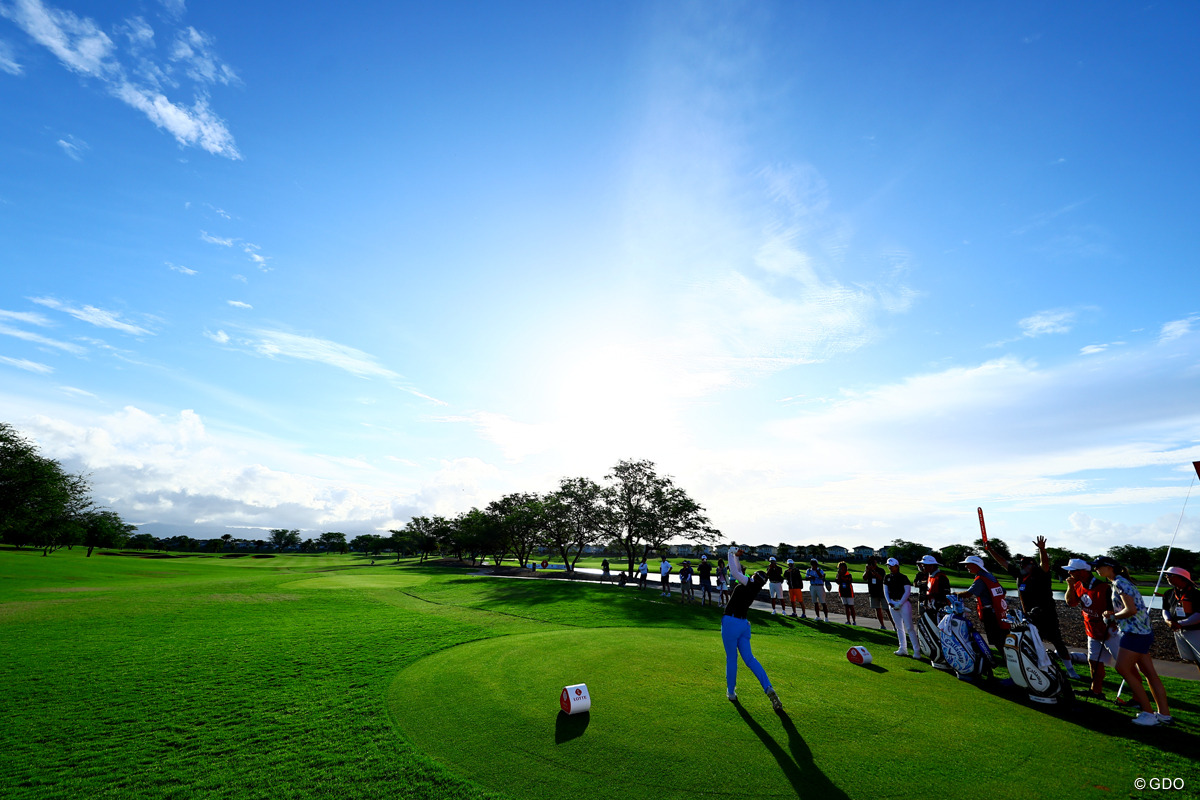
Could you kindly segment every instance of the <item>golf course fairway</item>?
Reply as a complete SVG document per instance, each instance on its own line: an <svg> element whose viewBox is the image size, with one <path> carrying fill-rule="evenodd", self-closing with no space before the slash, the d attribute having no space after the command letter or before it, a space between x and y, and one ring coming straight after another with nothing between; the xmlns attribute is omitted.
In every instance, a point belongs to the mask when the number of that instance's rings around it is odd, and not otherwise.
<svg viewBox="0 0 1200 800"><path fill-rule="evenodd" d="M752 645L784 702L786 716L776 716L748 670L740 668L740 706L726 701L720 607L683 606L652 591L565 580L517 580L476 575L477 569L333 554L243 558L86 556L78 549L42 557L38 551L0 549L0 795L4 800L211 799L549 800L555 798L805 797L821 800L1138 797L1135 778L1185 779L1189 797L1200 784L1200 683L1165 678L1176 721L1172 728L1135 728L1130 711L1092 701L1067 711L1032 706L1010 688L968 685L918 662L895 657L893 632L751 612ZM561 688L586 682L593 701L591 713L567 717L558 711ZM869 667L854 666L844 656L850 645L866 646L876 659ZM1120 678L1110 671L1105 690L1114 697Z"/></svg>
<svg viewBox="0 0 1200 800"><path fill-rule="evenodd" d="M1017 763L1024 774L1051 775L1072 764L1066 788L1071 797L1112 796L1107 786L1132 784L1132 766L1120 759L1114 742L1101 734L1070 729L1052 716L992 695L910 660L883 658L885 665L865 668L848 663L841 640L756 636L753 647L785 704L786 716L776 716L749 670L741 666L738 706L725 699L723 650L718 632L611 628L504 636L457 646L421 660L399 673L388 698L397 725L412 742L458 773L495 790L530 798L612 798L615 781L628 793L655 797L746 796L748 781L756 797L913 797L913 786L921 786L921 796L953 797L967 782L983 796L1005 796ZM592 699L592 712L570 717L558 712L558 694L564 685L586 682Z"/></svg>

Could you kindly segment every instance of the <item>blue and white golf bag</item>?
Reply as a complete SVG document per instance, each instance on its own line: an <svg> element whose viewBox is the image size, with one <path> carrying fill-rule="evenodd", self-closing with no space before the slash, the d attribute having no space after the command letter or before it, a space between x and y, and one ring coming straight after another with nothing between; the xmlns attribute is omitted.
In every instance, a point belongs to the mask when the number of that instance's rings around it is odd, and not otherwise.
<svg viewBox="0 0 1200 800"><path fill-rule="evenodd" d="M1007 668L1014 683L1026 690L1031 701L1044 704L1071 703L1075 694L1060 666L1048 656L1036 626L1026 620L1022 614L1014 609L1010 609L1010 619L1012 626L1005 638L1004 653Z"/></svg>
<svg viewBox="0 0 1200 800"><path fill-rule="evenodd" d="M923 603L915 621L916 636L921 656L929 659L931 666L941 670L951 671L951 667L946 663L937 622L937 610L930 604Z"/></svg>
<svg viewBox="0 0 1200 800"><path fill-rule="evenodd" d="M963 603L953 594L950 598L949 611L938 624L942 647L946 662L957 674L961 680L972 681L981 676L990 678L993 666L991 650L969 620L963 614Z"/></svg>

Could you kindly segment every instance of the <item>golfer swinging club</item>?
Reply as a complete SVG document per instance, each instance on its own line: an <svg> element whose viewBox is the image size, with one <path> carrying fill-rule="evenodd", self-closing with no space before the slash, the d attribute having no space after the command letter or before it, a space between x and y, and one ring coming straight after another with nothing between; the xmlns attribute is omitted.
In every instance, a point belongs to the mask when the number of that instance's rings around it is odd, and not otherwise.
<svg viewBox="0 0 1200 800"><path fill-rule="evenodd" d="M751 577L745 576L739 561L740 551L731 548L728 553L730 572L735 585L722 618L721 632L726 656L727 698L732 702L737 701L736 684L739 652L747 667L755 674L776 712L782 712L783 707L764 669L751 652L750 642L751 630L746 616L751 604L766 583L768 578L764 572L758 571Z"/></svg>

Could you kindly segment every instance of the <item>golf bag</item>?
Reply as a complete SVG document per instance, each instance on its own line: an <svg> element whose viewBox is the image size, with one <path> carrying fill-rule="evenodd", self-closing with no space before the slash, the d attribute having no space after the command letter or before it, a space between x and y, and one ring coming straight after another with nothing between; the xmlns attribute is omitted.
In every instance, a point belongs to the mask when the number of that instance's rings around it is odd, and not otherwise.
<svg viewBox="0 0 1200 800"><path fill-rule="evenodd" d="M972 624L963 614L963 605L957 597L951 596L949 611L938 624L944 656L947 663L957 674L961 680L972 681L979 677L991 677L993 665L991 650Z"/></svg>
<svg viewBox="0 0 1200 800"><path fill-rule="evenodd" d="M942 646L940 632L937 626L937 609L931 605L923 603L921 610L917 617L915 628L920 653L925 657L929 658L931 665L937 669L950 671L951 667L946 663Z"/></svg>
<svg viewBox="0 0 1200 800"><path fill-rule="evenodd" d="M1007 668L1014 683L1026 690L1031 701L1044 704L1071 703L1074 698L1074 692L1061 667L1048 656L1036 626L1025 619L1018 611L1010 610L1011 629L1006 635L1003 649Z"/></svg>

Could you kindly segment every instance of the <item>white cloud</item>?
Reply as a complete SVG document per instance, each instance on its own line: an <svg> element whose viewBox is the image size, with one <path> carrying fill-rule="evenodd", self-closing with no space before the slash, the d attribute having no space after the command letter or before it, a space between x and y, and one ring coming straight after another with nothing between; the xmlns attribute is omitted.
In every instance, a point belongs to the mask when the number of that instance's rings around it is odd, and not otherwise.
<svg viewBox="0 0 1200 800"><path fill-rule="evenodd" d="M76 355L83 355L87 350L78 345L48 338L32 332L10 327L0 323L0 335L5 335L31 342L37 344L58 349Z"/></svg>
<svg viewBox="0 0 1200 800"><path fill-rule="evenodd" d="M1164 324L1161 329L1159 337L1159 343L1167 343L1177 340L1191 332L1193 323L1200 321L1200 316L1192 316L1187 318L1173 321Z"/></svg>
<svg viewBox="0 0 1200 800"><path fill-rule="evenodd" d="M223 345L229 343L230 337L225 331L219 330L215 332L211 332L206 329L203 333L205 337L206 337L213 341Z"/></svg>
<svg viewBox="0 0 1200 800"><path fill-rule="evenodd" d="M203 230L200 233L200 237L203 241L225 247L232 247L234 243L233 238L223 238L212 235Z"/></svg>
<svg viewBox="0 0 1200 800"><path fill-rule="evenodd" d="M39 298L29 298L35 303L67 314L80 320L99 327L117 330L134 335L150 335L152 332L145 328L120 319L120 314L102 309L89 305L79 307L67 304L54 298L46 297Z"/></svg>
<svg viewBox="0 0 1200 800"><path fill-rule="evenodd" d="M1070 331L1075 321L1076 315L1074 311L1059 309L1042 311L1023 319L1018 322L1023 336L1032 338L1043 335L1066 333Z"/></svg>
<svg viewBox="0 0 1200 800"><path fill-rule="evenodd" d="M8 320L46 327L51 325L50 320L43 315L35 312L17 312L0 309L0 320Z"/></svg>
<svg viewBox="0 0 1200 800"><path fill-rule="evenodd" d="M232 300L228 300L227 303L231 306L236 308L245 309L251 309L254 307L247 303L240 301Z"/></svg>
<svg viewBox="0 0 1200 800"><path fill-rule="evenodd" d="M70 396L97 399L97 396L93 393L79 388L68 386L60 386L59 390Z"/></svg>
<svg viewBox="0 0 1200 800"><path fill-rule="evenodd" d="M53 368L47 365L25 359L21 359L4 356L0 356L0 363L38 374L48 374L54 372Z"/></svg>
<svg viewBox="0 0 1200 800"><path fill-rule="evenodd" d="M188 276L193 276L198 274L198 271L181 265L177 265L170 262L165 262L166 265L172 270Z"/></svg>
<svg viewBox="0 0 1200 800"><path fill-rule="evenodd" d="M182 17L186 11L186 0L159 0L162 5L173 17L178 18Z"/></svg>
<svg viewBox="0 0 1200 800"><path fill-rule="evenodd" d="M1089 345L1081 348L1080 353L1082 355L1091 355L1101 353L1107 350L1109 346L1108 344L1101 344L1097 345Z"/></svg>
<svg viewBox="0 0 1200 800"><path fill-rule="evenodd" d="M65 152L67 156L76 161L82 161L82 155L83 151L90 149L87 143L73 136L68 135L63 139L56 140L57 145Z"/></svg>
<svg viewBox="0 0 1200 800"><path fill-rule="evenodd" d="M252 338L245 343L257 353L273 358L283 357L320 363L340 369L362 378L383 378L391 380L399 379L399 375L383 366L372 356L360 350L328 340L271 330L256 330L251 333Z"/></svg>
<svg viewBox="0 0 1200 800"><path fill-rule="evenodd" d="M129 43L133 77L122 63L114 42L92 19L79 16L70 11L49 8L40 0L13 0L11 5L0 6L0 13L13 21L35 41L50 50L65 67L77 73L100 81L111 95L143 113L152 122L172 135L183 146L198 146L213 154L236 160L242 158L227 125L209 106L205 87L216 82L229 83L237 76L214 55L210 37L190 27L180 31L167 68L154 60L154 32L141 17L133 17L118 27ZM163 84L178 85L169 74L169 65L181 65L186 76L200 85L191 106L170 100L163 92ZM8 71L19 68L13 61L0 59L0 63L9 63Z"/></svg>
<svg viewBox="0 0 1200 800"><path fill-rule="evenodd" d="M24 72L21 64L17 62L11 46L8 42L0 39L0 70L11 75L20 75Z"/></svg>

